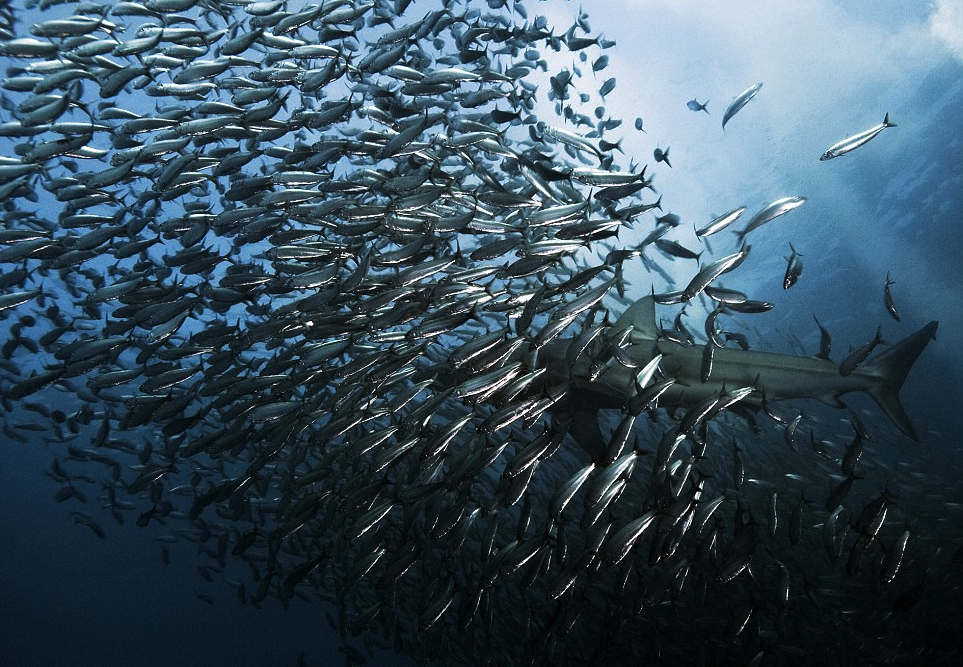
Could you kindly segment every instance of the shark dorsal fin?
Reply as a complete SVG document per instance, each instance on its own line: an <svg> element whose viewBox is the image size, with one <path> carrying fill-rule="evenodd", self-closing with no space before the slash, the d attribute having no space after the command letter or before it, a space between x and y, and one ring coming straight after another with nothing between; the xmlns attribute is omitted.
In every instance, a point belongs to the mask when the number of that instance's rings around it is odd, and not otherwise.
<svg viewBox="0 0 963 667"><path fill-rule="evenodd" d="M644 338L654 340L658 337L655 320L655 302L652 296L648 295L632 304L618 319L614 325L615 329L625 328L631 325L633 329L633 338Z"/></svg>

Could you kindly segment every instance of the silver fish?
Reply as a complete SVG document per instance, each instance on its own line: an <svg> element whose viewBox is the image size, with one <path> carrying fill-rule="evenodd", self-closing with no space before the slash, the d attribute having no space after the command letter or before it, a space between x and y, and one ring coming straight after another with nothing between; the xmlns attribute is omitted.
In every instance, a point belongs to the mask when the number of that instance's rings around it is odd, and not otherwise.
<svg viewBox="0 0 963 667"><path fill-rule="evenodd" d="M892 583L898 572L903 559L910 535L909 525L903 532L889 547L886 551L886 555L881 565L879 577L880 582L886 584Z"/></svg>
<svg viewBox="0 0 963 667"><path fill-rule="evenodd" d="M727 227L740 217L747 207L738 207L713 219L708 225L696 231L696 236L705 236L717 233Z"/></svg>
<svg viewBox="0 0 963 667"><path fill-rule="evenodd" d="M802 255L795 250L790 242L791 255L787 260L787 265L783 281L783 289L788 289L796 284L802 272L802 261L799 259Z"/></svg>
<svg viewBox="0 0 963 667"><path fill-rule="evenodd" d="M874 138L887 127L894 127L897 125L889 121L889 117L887 112L882 123L838 142L825 151L820 157L820 161L828 160L848 153L865 144Z"/></svg>
<svg viewBox="0 0 963 667"><path fill-rule="evenodd" d="M707 105L709 100L708 99L704 102L701 103L696 100L698 99L691 99L687 104L687 108L692 111L696 112L703 111L708 114Z"/></svg>
<svg viewBox="0 0 963 667"><path fill-rule="evenodd" d="M840 362L839 367L839 374L843 376L848 376L864 361L883 340L881 327L878 327L877 332L871 340L852 351L849 355Z"/></svg>
<svg viewBox="0 0 963 667"><path fill-rule="evenodd" d="M681 301L690 301L708 287L710 283L723 274L731 271L738 267L747 257L750 247L744 244L737 252L714 261L700 270L683 291Z"/></svg>
<svg viewBox="0 0 963 667"><path fill-rule="evenodd" d="M750 87L738 95L729 105L724 113L722 121L722 128L724 129L728 121L750 101L758 92L761 88L763 84L760 82Z"/></svg>
<svg viewBox="0 0 963 667"><path fill-rule="evenodd" d="M895 283L890 277L889 271L887 274L884 286L884 304L887 310L890 314L897 322L901 321L901 318L896 306L890 290L890 286Z"/></svg>
<svg viewBox="0 0 963 667"><path fill-rule="evenodd" d="M761 210L755 215L750 220L746 227L736 233L741 241L749 233L774 219L791 211L799 207L806 201L806 197L796 196L787 196L774 201Z"/></svg>

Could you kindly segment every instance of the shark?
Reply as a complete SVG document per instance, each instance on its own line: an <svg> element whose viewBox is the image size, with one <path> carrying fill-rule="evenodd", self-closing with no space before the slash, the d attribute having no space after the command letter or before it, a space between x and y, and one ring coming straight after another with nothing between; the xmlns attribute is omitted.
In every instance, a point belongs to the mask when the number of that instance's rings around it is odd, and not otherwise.
<svg viewBox="0 0 963 667"><path fill-rule="evenodd" d="M637 390L636 381L639 371L660 354L659 367L663 376L676 380L659 398L660 406L693 408L729 390L752 387L737 406L741 411L756 411L765 403L787 399L814 398L836 407L845 407L839 397L854 392L863 392L869 395L899 430L914 441L919 439L899 399L899 392L912 366L936 333L938 322L932 321L901 341L886 348L844 376L836 364L827 359L739 349L717 348L712 351L711 368L707 373L704 347L683 345L661 336L656 326L654 297L647 296L630 305L613 325L612 331L630 331L620 347L632 364L609 363L600 374L593 366L592 354L583 353L573 364L566 358L573 338L556 338L537 350L535 366L543 369L546 386L568 385L566 396L553 407L553 412L570 423L569 432L594 461L602 460L606 446L598 422L598 411L604 409L623 409Z"/></svg>

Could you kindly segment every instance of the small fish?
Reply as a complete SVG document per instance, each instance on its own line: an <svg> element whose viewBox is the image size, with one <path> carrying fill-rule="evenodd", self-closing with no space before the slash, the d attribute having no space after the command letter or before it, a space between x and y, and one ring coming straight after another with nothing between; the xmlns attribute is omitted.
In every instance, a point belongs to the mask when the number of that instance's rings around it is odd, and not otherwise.
<svg viewBox="0 0 963 667"><path fill-rule="evenodd" d="M698 274L693 278L684 290L681 297L683 301L690 301L703 291L713 281L721 275L737 268L748 256L749 246L743 244L742 248L737 252L714 261L700 270Z"/></svg>
<svg viewBox="0 0 963 667"><path fill-rule="evenodd" d="M722 128L724 129L728 121L750 101L759 91L763 84L761 82L752 86L741 93L732 101L725 111L722 121Z"/></svg>
<svg viewBox="0 0 963 667"><path fill-rule="evenodd" d="M889 271L887 274L884 286L884 303L887 310L890 314L897 322L901 321L900 315L895 305L891 292L890 287L894 282L890 277Z"/></svg>
<svg viewBox="0 0 963 667"><path fill-rule="evenodd" d="M703 111L708 114L709 113L706 107L708 103L708 99L702 103L698 102L695 98L687 102L687 108L694 112Z"/></svg>
<svg viewBox="0 0 963 667"><path fill-rule="evenodd" d="M697 253L687 248L672 240L659 239L654 242L659 249L668 255L684 259L693 259L698 261L702 253Z"/></svg>
<svg viewBox="0 0 963 667"><path fill-rule="evenodd" d="M860 478L851 474L844 479L839 483L833 487L829 494L825 503L825 508L827 512L831 512L836 508L841 507L843 502L848 494L855 480Z"/></svg>
<svg viewBox="0 0 963 667"><path fill-rule="evenodd" d="M710 340L704 345L700 375L701 383L706 383L710 379L711 375L715 346Z"/></svg>
<svg viewBox="0 0 963 667"><path fill-rule="evenodd" d="M586 137L562 128L551 126L544 126L540 128L543 135L548 136L557 141L580 151L586 151L594 154L601 162L604 161L604 157L599 148L594 145Z"/></svg>
<svg viewBox="0 0 963 667"><path fill-rule="evenodd" d="M886 584L892 583L898 573L910 535L910 529L908 523L903 533L888 548L880 569L879 579L881 583Z"/></svg>
<svg viewBox="0 0 963 667"><path fill-rule="evenodd" d="M740 217L747 207L742 206L716 217L706 226L696 231L696 235L701 237L717 233L731 224Z"/></svg>
<svg viewBox="0 0 963 667"><path fill-rule="evenodd" d="M770 498L769 509L769 531L770 537L774 537L776 533L778 525L777 492L773 492Z"/></svg>
<svg viewBox="0 0 963 667"><path fill-rule="evenodd" d="M645 531L658 516L654 511L650 511L627 524L608 540L602 555L605 562L610 565L616 565L622 561Z"/></svg>
<svg viewBox="0 0 963 667"><path fill-rule="evenodd" d="M741 349L745 351L750 349L750 347L747 336L741 333L735 332L720 332L724 337L727 342L735 342Z"/></svg>
<svg viewBox="0 0 963 667"><path fill-rule="evenodd" d="M736 302L728 305L729 310L742 313L760 313L768 311L774 307L773 303L764 301L748 300Z"/></svg>
<svg viewBox="0 0 963 667"><path fill-rule="evenodd" d="M787 265L783 282L783 289L787 290L791 287L796 284L803 268L801 260L799 259L802 255L796 251L790 242L791 254L787 261Z"/></svg>
<svg viewBox="0 0 963 667"><path fill-rule="evenodd" d="M745 470L744 463L740 454L740 451L734 439L732 443L733 451L733 485L737 491L742 485L745 478Z"/></svg>
<svg viewBox="0 0 963 667"><path fill-rule="evenodd" d="M862 454L863 448L863 437L857 432L847 449L842 460L841 467L843 474L848 476L852 475L859 460Z"/></svg>
<svg viewBox="0 0 963 667"><path fill-rule="evenodd" d="M804 415L799 414L788 423L784 431L784 440L794 451L798 451L796 444L796 440L795 435L799 425Z"/></svg>
<svg viewBox="0 0 963 667"><path fill-rule="evenodd" d="M560 486L550 502L549 511L554 516L558 516L565 508L572 498L592 473L599 467L593 462L579 470Z"/></svg>
<svg viewBox="0 0 963 667"><path fill-rule="evenodd" d="M801 494L799 499L794 508L790 516L789 525L789 542L794 545L798 544L801 538L802 530L802 515L803 507L806 502L804 495Z"/></svg>
<svg viewBox="0 0 963 667"><path fill-rule="evenodd" d="M817 318L813 315L815 321L820 332L820 350L816 357L823 359L830 360L831 342L831 337L827 329L819 322Z"/></svg>
<svg viewBox="0 0 963 667"><path fill-rule="evenodd" d="M887 112L882 123L862 132L847 138L835 144L825 151L820 158L820 161L828 160L848 153L865 144L874 138L887 127L894 127L897 125L889 121L889 117Z"/></svg>
<svg viewBox="0 0 963 667"><path fill-rule="evenodd" d="M737 232L738 238L742 239L749 233L774 219L787 213L797 208L806 202L806 198L801 196L787 196L774 201L758 212L750 221L745 228Z"/></svg>
<svg viewBox="0 0 963 667"><path fill-rule="evenodd" d="M102 539L106 539L106 533L102 527L90 516L80 512L70 512L76 524L84 525L91 529L98 538Z"/></svg>
<svg viewBox="0 0 963 667"><path fill-rule="evenodd" d="M730 289L719 286L714 286L710 285L705 288L706 295L715 301L721 304L736 304L745 302L749 300L748 296L744 293L737 290Z"/></svg>
<svg viewBox="0 0 963 667"><path fill-rule="evenodd" d="M704 328L708 341L713 345L719 348L726 347L725 342L716 325L716 318L727 311L724 305L720 305L713 310L707 317L704 324Z"/></svg>
<svg viewBox="0 0 963 667"><path fill-rule="evenodd" d="M849 354L839 365L839 371L840 375L847 376L853 372L872 353L876 346L883 342L881 325L872 339Z"/></svg>
<svg viewBox="0 0 963 667"><path fill-rule="evenodd" d="M669 148L665 149L664 151L660 148L657 147L653 153L656 162L664 162L671 168L672 166L669 160Z"/></svg>
<svg viewBox="0 0 963 667"><path fill-rule="evenodd" d="M823 522L823 544L827 554L834 563L838 560L838 555L836 549L837 540L836 525L839 517L844 510L843 505L837 505L834 509L828 510L832 514Z"/></svg>
<svg viewBox="0 0 963 667"><path fill-rule="evenodd" d="M733 530L733 536L719 565L719 570L714 581L720 584L728 583L746 569L755 552L758 541L758 528L750 514L747 522L737 517L735 526Z"/></svg>
<svg viewBox="0 0 963 667"><path fill-rule="evenodd" d="M891 505L894 498L887 488L876 498L864 506L862 511L853 524L853 528L862 535L867 537L869 541L875 538L885 518L889 506Z"/></svg>

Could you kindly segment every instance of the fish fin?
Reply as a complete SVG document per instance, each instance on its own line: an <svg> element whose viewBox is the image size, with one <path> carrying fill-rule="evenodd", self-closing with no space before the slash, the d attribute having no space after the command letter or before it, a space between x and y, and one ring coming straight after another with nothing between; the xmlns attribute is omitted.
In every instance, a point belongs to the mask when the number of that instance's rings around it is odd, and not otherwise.
<svg viewBox="0 0 963 667"><path fill-rule="evenodd" d="M836 394L824 394L814 397L818 400L832 407L841 409L847 407Z"/></svg>
<svg viewBox="0 0 963 667"><path fill-rule="evenodd" d="M883 125L886 127L893 127L897 126L897 124L890 122L888 113L886 113L884 117Z"/></svg>
<svg viewBox="0 0 963 667"><path fill-rule="evenodd" d="M575 410L568 414L570 421L568 432L585 452L590 456L593 462L601 464L605 457L607 450L607 444L603 439L598 421L598 410Z"/></svg>
<svg viewBox="0 0 963 667"><path fill-rule="evenodd" d="M905 434L916 442L920 441L899 399L899 392L909 371L930 340L935 338L938 322L932 321L921 329L880 353L864 365L863 373L875 377L877 381L867 392L896 426Z"/></svg>
<svg viewBox="0 0 963 667"><path fill-rule="evenodd" d="M633 338L646 338L654 341L660 336L655 323L655 301L653 295L646 295L627 308L614 324L614 330L623 329L629 326L633 327Z"/></svg>

